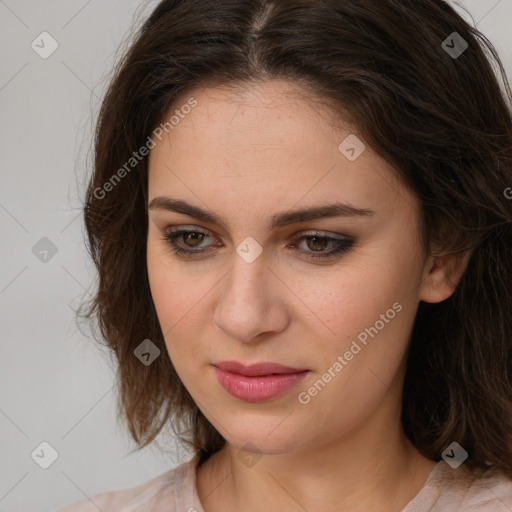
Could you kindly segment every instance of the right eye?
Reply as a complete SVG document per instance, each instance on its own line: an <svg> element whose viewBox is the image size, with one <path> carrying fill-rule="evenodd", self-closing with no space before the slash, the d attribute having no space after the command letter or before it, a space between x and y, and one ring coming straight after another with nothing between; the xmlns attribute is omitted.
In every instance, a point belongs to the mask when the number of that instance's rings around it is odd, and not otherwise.
<svg viewBox="0 0 512 512"><path fill-rule="evenodd" d="M198 246L205 238L211 238L205 232L193 229L195 230L181 230L170 232L165 234L165 239L168 240L171 250L180 254L187 254L189 255L207 252L208 249L194 250L193 248ZM185 247L190 247L191 249L184 248L184 247L175 241L181 238L185 244Z"/></svg>

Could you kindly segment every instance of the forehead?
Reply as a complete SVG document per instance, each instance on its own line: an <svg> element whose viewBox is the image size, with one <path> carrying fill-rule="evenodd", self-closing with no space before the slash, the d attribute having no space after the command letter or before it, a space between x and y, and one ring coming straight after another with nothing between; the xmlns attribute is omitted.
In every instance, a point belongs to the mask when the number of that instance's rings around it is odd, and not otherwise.
<svg viewBox="0 0 512 512"><path fill-rule="evenodd" d="M232 149L238 141L246 147L254 146L264 150L279 146L289 145L300 136L311 136L312 129L318 133L318 137L332 138L333 125L337 118L330 109L295 83L282 80L272 80L267 82L209 88L201 88L181 97L175 101L171 111L180 110L180 105L185 105L192 95L198 104L189 113L183 116L172 130L172 141L178 142L183 137L189 140L193 138L200 140L203 144L212 140Z"/></svg>
<svg viewBox="0 0 512 512"><path fill-rule="evenodd" d="M223 88L198 89L176 101L171 114L193 97L197 105L179 116L179 121L160 140L154 139L156 146L151 150L149 160L149 198L159 195L179 196L208 204L213 200L218 204L246 208L257 203L278 210L275 206L290 207L300 201L303 205L345 200L350 204L385 211L402 207L403 202L414 208L414 200L400 183L392 167L366 144L355 149L362 152L355 160L348 159L345 152L347 144L359 141L365 144L357 134L357 128L334 117L333 113L317 101L311 101L296 84L277 80L234 90Z"/></svg>

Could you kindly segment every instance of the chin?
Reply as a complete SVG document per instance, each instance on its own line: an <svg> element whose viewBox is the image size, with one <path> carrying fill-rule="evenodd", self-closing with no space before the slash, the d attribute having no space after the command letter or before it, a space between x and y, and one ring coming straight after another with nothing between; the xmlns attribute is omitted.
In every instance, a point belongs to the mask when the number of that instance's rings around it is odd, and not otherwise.
<svg viewBox="0 0 512 512"><path fill-rule="evenodd" d="M228 443L236 449L254 453L259 453L265 455L281 455L291 453L299 450L302 437L299 432L293 430L289 424L286 428L276 427L282 419L281 417L277 422L274 420L267 422L262 422L262 424L257 430L254 426L247 428L237 425L226 426L232 436L224 437Z"/></svg>

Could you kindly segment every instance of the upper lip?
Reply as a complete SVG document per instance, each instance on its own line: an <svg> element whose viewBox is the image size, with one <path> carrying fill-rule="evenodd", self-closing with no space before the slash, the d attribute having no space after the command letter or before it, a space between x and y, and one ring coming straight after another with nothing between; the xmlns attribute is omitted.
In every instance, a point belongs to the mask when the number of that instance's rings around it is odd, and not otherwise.
<svg viewBox="0 0 512 512"><path fill-rule="evenodd" d="M303 372L309 370L294 368L275 363L263 362L247 365L241 363L236 361L220 361L222 362L213 363L214 366L222 370L231 372L246 376L261 376L273 374L286 374Z"/></svg>

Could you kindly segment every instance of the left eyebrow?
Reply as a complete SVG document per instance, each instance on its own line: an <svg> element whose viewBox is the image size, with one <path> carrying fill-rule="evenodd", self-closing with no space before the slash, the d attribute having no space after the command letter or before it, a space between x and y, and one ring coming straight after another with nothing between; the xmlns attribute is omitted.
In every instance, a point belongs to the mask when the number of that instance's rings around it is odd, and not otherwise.
<svg viewBox="0 0 512 512"><path fill-rule="evenodd" d="M374 210L357 208L349 204L343 203L334 203L332 204L317 206L299 210L288 211L276 213L272 216L271 227L273 229L286 226L291 224L315 220L323 218L344 217L362 217L376 215ZM159 210L170 211L187 215L204 222L220 225L229 230L229 223L222 217L212 212L190 204L182 200L175 199L165 196L160 196L152 199L147 210Z"/></svg>

